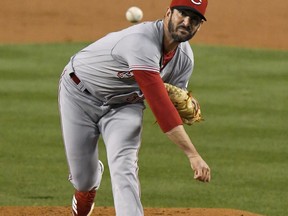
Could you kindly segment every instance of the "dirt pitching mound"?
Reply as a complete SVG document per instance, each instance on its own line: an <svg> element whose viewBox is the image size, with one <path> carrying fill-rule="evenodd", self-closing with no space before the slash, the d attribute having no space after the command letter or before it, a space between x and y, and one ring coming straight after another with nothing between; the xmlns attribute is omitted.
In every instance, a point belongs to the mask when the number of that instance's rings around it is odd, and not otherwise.
<svg viewBox="0 0 288 216"><path fill-rule="evenodd" d="M192 209L190 208L144 208L145 216L261 216L261 215L248 212L244 211L228 209L221 209L199 208ZM42 216L71 216L70 207L0 207L0 215L5 216L37 216L41 215ZM93 212L92 216L111 216L115 215L114 208L110 207L96 207Z"/></svg>

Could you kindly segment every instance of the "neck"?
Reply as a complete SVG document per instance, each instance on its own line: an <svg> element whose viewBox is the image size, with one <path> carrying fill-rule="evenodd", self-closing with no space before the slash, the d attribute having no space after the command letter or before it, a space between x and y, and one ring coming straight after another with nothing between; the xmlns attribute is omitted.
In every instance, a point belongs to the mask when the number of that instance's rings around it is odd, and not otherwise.
<svg viewBox="0 0 288 216"><path fill-rule="evenodd" d="M178 42L170 41L172 40L167 40L167 37L166 39L164 35L163 42L163 50L165 54L166 54L173 51L178 47L179 43Z"/></svg>

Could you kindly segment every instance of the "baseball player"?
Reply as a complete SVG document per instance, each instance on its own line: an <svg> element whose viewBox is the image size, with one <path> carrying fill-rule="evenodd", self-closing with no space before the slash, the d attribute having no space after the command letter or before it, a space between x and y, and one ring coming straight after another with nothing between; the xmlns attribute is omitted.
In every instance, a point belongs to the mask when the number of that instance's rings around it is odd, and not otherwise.
<svg viewBox="0 0 288 216"><path fill-rule="evenodd" d="M105 145L112 186L115 210L117 216L140 216L144 215L140 197L140 187L138 179L138 152L140 148L144 103L144 97L153 112L160 127L170 140L181 148L188 158L196 180L209 183L211 177L210 168L199 154L185 131L181 117L172 103L165 88L164 82L185 89L187 85L193 69L194 63L193 53L188 42L196 33L206 19L204 15L207 5L207 0L172 0L162 20L141 23L120 31L111 33L98 40L72 56L62 73L59 85L59 105L64 143L70 174L69 179L75 188L75 192L72 200L72 209L73 215L83 216L90 215L93 209L95 196L100 185L102 175L104 168L98 157L98 141L101 134Z"/></svg>

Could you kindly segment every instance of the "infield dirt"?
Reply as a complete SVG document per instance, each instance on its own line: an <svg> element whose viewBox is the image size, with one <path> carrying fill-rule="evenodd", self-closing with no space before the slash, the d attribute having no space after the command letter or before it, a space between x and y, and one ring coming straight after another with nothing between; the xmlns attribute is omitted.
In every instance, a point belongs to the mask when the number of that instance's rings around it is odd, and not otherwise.
<svg viewBox="0 0 288 216"><path fill-rule="evenodd" d="M145 1L137 0L121 0L121 5L117 0L107 1L85 0L86 1L72 0L51 0L47 1L33 0L1 0L0 5L0 44L31 43L69 42L84 41L93 41L97 39L111 31L116 31L131 25L125 18L125 13L128 7L137 5L144 11L144 17L143 21L153 20L162 18L169 4L170 0ZM208 21L203 26L201 30L191 42L197 44L222 45L255 48L266 48L288 50L288 27L287 23L288 17L288 1L278 0L271 1L255 0L243 0L239 1L223 0L210 0L206 15ZM157 208L145 208L145 216L161 215L184 216L188 215L199 216L258 216L254 214L240 210L222 209ZM0 207L0 215L8 216L37 215L70 215L70 209L67 207ZM114 209L110 207L97 207L92 215L105 216L115 215Z"/></svg>

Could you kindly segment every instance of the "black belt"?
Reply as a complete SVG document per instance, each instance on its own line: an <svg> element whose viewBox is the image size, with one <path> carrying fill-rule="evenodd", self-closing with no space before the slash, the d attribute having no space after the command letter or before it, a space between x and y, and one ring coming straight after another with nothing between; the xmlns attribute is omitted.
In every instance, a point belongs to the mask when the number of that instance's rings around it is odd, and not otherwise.
<svg viewBox="0 0 288 216"><path fill-rule="evenodd" d="M69 74L71 78L75 83L77 85L81 82L79 78L78 78L74 72ZM90 93L86 88L82 91L85 92L89 94L90 94Z"/></svg>

